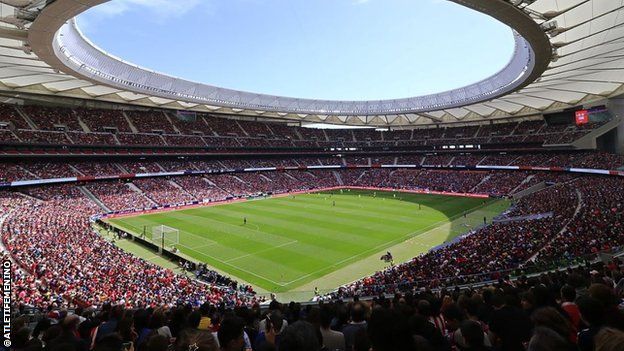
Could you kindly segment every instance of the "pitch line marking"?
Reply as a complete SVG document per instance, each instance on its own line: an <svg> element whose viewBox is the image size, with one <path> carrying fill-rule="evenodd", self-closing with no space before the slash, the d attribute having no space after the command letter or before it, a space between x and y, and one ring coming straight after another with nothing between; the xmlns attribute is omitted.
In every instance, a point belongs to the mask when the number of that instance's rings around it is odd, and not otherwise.
<svg viewBox="0 0 624 351"><path fill-rule="evenodd" d="M226 263L241 259L247 257L272 250L275 249L287 246L299 242L296 240L295 240L279 245L275 246L261 250L251 253L250 253L224 261Z"/></svg>
<svg viewBox="0 0 624 351"><path fill-rule="evenodd" d="M180 234L184 233L185 234L189 234L194 237L201 239L201 241L206 241L209 243L201 246L204 247L210 246L218 244L219 243L215 241L206 237L187 231L183 230L179 230Z"/></svg>
<svg viewBox="0 0 624 351"><path fill-rule="evenodd" d="M213 242L207 244L199 245L201 246L194 247L194 249L198 249L205 248L217 245L219 245L218 243L213 241Z"/></svg>
<svg viewBox="0 0 624 351"><path fill-rule="evenodd" d="M413 235L421 231L414 231L387 243L383 243L375 247L355 255L323 268L300 277L289 282L278 282L231 264L227 262L193 249L185 245L179 245L199 254L203 256L209 257L221 263L244 272L282 287L286 286L306 278L317 273L339 265L345 262L369 253L370 252L386 245L391 245L398 240L400 243L406 237L413 236L412 239L419 238L426 234L428 234L439 227L445 222L450 223L457 218L461 217L462 213L459 213L454 216L450 217L445 220L440 221L422 229L432 228L415 236ZM472 214L481 208L485 207L494 203L495 201L488 204L482 204L474 207L466 211L468 214ZM199 236L195 234L191 233L193 236ZM134 226L130 225L131 227L135 228ZM259 232L263 233L265 232L259 231Z"/></svg>
<svg viewBox="0 0 624 351"><path fill-rule="evenodd" d="M255 238L256 233L266 236L272 237L276 236L282 238L282 237L278 235L263 231L257 224L249 223L245 225L239 225L224 221L212 218L208 218L201 216L184 214L184 216L202 218L206 219L223 227L233 227L246 230L251 233L240 233L239 237L246 239L253 237ZM186 232L197 237L201 238L205 240L214 241L202 236L190 232ZM228 233L223 231L218 231L223 235L229 235ZM252 226L256 228L248 228Z"/></svg>
<svg viewBox="0 0 624 351"><path fill-rule="evenodd" d="M262 232L261 231L258 225L256 224L251 223L247 223L248 226L252 226L256 228L254 230L258 232Z"/></svg>
<svg viewBox="0 0 624 351"><path fill-rule="evenodd" d="M282 287L284 286L284 284L265 277L258 274L237 266L231 264L217 258L213 256L209 256L209 255L203 252L198 251L188 246L182 244L178 244L178 246L183 247L191 251L199 254L202 256L208 257L214 259L214 260L230 267L244 272ZM124 222L124 224L128 225L133 228L138 229L137 227L128 224ZM236 277L237 276L231 273L226 273L231 275ZM126 227L121 229L127 229ZM198 235L193 234L196 236Z"/></svg>
<svg viewBox="0 0 624 351"><path fill-rule="evenodd" d="M293 283L306 278L310 276L323 271L341 264L345 262L359 257L367 254L372 251L375 252L380 248L387 245L391 245L397 241L403 240L407 237L412 236L412 239L418 238L424 235L429 233L447 223L451 224L453 220L457 219L461 217L462 213L458 213L457 215L451 217L433 224L422 229L432 228L426 231L419 233L421 234L416 235L420 230L409 233L392 241L385 243L383 243L373 248L367 250L356 255L350 257L318 270L302 276L292 281L284 283L285 285L289 285ZM475 212L480 208L485 207L485 205L481 204L467 211L471 214ZM430 249L436 246L431 246Z"/></svg>
<svg viewBox="0 0 624 351"><path fill-rule="evenodd" d="M195 250L189 247L184 245L179 245L186 248L191 251L198 253L203 256L205 256L213 259L221 263L231 267L238 270L245 272L254 276L272 283L283 287L285 285L284 284L277 282L265 277L237 266L231 264L225 261L219 259L213 256L210 256L202 252L198 251Z"/></svg>
<svg viewBox="0 0 624 351"><path fill-rule="evenodd" d="M188 231L177 229L179 228L171 227L178 230L180 234L190 234L190 235L200 239L203 241L208 241L210 245L214 245L219 244L215 241L210 239L194 233ZM124 220L122 219L120 222L132 228L133 229L131 231L135 232L135 236L141 236L141 228L135 226L128 223ZM150 238L149 238L148 242L156 243ZM143 239L148 239L147 236ZM152 225L150 229L154 227ZM204 246L203 244L202 247Z"/></svg>

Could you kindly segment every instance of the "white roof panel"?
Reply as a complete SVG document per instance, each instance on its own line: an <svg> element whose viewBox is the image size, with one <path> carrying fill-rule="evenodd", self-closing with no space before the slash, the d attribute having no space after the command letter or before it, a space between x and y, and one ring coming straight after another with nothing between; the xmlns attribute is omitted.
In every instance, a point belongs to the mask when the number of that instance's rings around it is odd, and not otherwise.
<svg viewBox="0 0 624 351"><path fill-rule="evenodd" d="M31 85L39 84L51 94L77 96L76 91L84 93L85 98L109 99L115 101L122 100L144 105L179 107L202 110L208 109L254 115L271 111L270 115L281 116L296 120L327 120L335 123L360 125L368 123L393 124L428 123L473 118L477 115L485 118L524 113L530 110L547 108L555 103L569 104L610 95L618 90L624 82L624 0L538 0L526 7L533 11L536 25L545 21L536 15L543 14L564 31L549 40L557 45L558 60L551 62L541 78L514 93L477 103L467 101L456 106L444 106L444 104L482 91L476 88L428 96L421 101L423 106L433 106L426 111L411 113L400 111L416 101L365 101L367 108L385 109L385 113L349 113L344 112L350 110L365 111L358 102L289 100L261 94L246 95L242 92L230 91L218 88L213 90L164 75L154 76L142 74L139 69L118 70L116 78L135 82L137 88L121 87L103 83L82 75L59 73L49 66L56 67L46 58L24 52L23 43L17 40L0 38L0 82L17 93ZM63 2L68 6L60 16L78 12L97 3L102 0L68 0ZM180 93L174 97L161 95L158 90L169 90L178 85ZM213 100L200 102L193 98L198 93ZM141 84L148 84L159 89L147 90L137 87ZM36 50L42 43L32 40L31 44L38 55L42 52ZM229 106L226 102L214 103L214 99L221 99L236 103ZM313 113L305 110L313 107L323 109ZM277 110L266 109L265 106L279 106ZM247 101L248 107L235 105ZM53 7L49 4L42 13ZM6 5L2 5L9 12L13 12ZM489 81L489 88L497 86ZM37 19L30 28L36 28ZM70 8L72 3L76 5L75 9Z"/></svg>

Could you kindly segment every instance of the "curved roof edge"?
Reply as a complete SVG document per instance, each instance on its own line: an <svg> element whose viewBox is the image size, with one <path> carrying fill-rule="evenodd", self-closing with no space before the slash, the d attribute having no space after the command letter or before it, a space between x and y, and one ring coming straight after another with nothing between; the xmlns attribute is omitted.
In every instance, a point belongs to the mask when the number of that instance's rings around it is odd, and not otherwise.
<svg viewBox="0 0 624 351"><path fill-rule="evenodd" d="M551 44L545 33L531 17L510 3L500 0L450 0L488 15L514 28L515 53L508 65L496 74L472 85L437 94L404 99L369 101L339 101L300 99L257 94L225 89L187 81L140 68L113 57L92 45L80 32L71 19L80 13L109 0L58 0L44 8L29 29L29 41L34 53L51 66L68 74L101 84L138 93L190 103L232 108L243 114L248 110L257 115L259 111L292 114L367 116L419 113L456 108L494 99L521 89L540 77L547 68L552 56Z"/></svg>

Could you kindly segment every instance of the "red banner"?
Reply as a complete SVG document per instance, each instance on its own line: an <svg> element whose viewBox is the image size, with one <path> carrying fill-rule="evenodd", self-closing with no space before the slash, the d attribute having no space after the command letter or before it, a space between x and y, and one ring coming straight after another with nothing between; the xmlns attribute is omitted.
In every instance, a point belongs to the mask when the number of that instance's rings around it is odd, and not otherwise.
<svg viewBox="0 0 624 351"><path fill-rule="evenodd" d="M579 125L587 124L589 121L589 111L587 110L578 110L580 111L576 111L575 116L576 114L576 124Z"/></svg>

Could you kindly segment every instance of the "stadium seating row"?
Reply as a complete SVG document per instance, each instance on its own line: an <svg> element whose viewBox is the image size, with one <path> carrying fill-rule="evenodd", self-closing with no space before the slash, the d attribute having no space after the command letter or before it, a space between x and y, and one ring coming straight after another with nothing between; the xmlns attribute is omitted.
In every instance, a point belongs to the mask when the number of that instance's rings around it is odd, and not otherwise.
<svg viewBox="0 0 624 351"><path fill-rule="evenodd" d="M336 296L367 295L432 285L448 285L492 279L509 270L526 266L529 258L537 255L538 262L572 258L622 244L620 236L614 234L622 227L624 180L618 178L558 175L548 173L508 172L465 172L379 169L355 170L333 171L287 171L266 177L259 174L195 176L145 179L130 183L104 182L86 185L82 192L80 186L68 185L25 188L17 192L0 192L0 207L6 216L2 227L3 241L9 253L22 269L16 276L24 278L16 285L16 302L41 307L62 303L100 305L107 302L138 306L173 303L182 301L198 305L206 301L236 305L252 303L254 298L250 290L241 291L233 281L227 287L214 285L209 288L122 252L113 245L105 241L90 229L89 215L105 211L84 195L90 192L103 204L113 210L187 201L194 199L218 199L223 196L242 195L263 191L286 191L344 185L351 185L468 192L485 190L498 194L508 194L528 180L536 178L559 183L536 195L523 198L516 204L511 216L553 212L555 216L543 219L486 226L447 247L415 258L412 262L392 268L339 290ZM87 273L106 272L107 280ZM592 235L583 228L593 227ZM430 270L433 265L441 269ZM570 229L562 230L567 223Z"/></svg>
<svg viewBox="0 0 624 351"><path fill-rule="evenodd" d="M624 180L612 178L577 178L546 189L523 198L506 215L510 217L553 212L552 217L514 222L504 222L487 226L470 233L457 242L417 257L407 263L393 267L339 289L332 297L344 297L356 295L370 296L382 293L406 292L425 287L429 288L476 283L486 280L497 280L505 275L515 274L520 275L527 272L544 270L548 268L557 267L557 263L564 262L600 252L608 252L623 245L622 226L624 218Z"/></svg>
<svg viewBox="0 0 624 351"><path fill-rule="evenodd" d="M470 154L466 153L450 154L430 154L399 156L345 157L288 158L254 159L221 159L217 161L185 160L164 160L116 161L44 162L40 161L28 162L5 162L0 170L0 181L13 181L88 176L99 177L123 174L213 170L273 167L294 167L328 165L409 165L440 166L467 166L472 167L477 165L504 166L521 166L602 169L616 170L624 166L624 156L598 152L561 152L561 153L527 154L520 153L508 154Z"/></svg>
<svg viewBox="0 0 624 351"><path fill-rule="evenodd" d="M569 125L549 125L541 121L504 122L484 125L389 131L378 131L371 129L316 130L275 123L225 119L199 113L194 121L185 121L168 112L159 110L149 111L129 111L117 110L52 108L32 105L22 106L0 105L0 126L3 126L2 139L4 143L84 145L177 146L224 148L239 147L339 147L436 146L454 144L489 144L534 143L556 144L569 143L590 132L606 122L597 122L581 126Z"/></svg>

